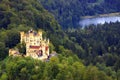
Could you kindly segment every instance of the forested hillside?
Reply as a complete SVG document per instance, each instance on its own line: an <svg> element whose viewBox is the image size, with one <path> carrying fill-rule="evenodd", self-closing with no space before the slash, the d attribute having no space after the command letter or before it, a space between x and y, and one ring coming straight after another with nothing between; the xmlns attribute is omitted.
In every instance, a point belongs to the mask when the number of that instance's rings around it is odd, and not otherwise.
<svg viewBox="0 0 120 80"><path fill-rule="evenodd" d="M120 1L118 0L39 0L42 4L48 11L52 12L57 20L63 27L63 28L74 27L78 27L79 25L79 21L81 17L81 16L94 15L109 13L115 12L119 12L120 10Z"/></svg>
<svg viewBox="0 0 120 80"><path fill-rule="evenodd" d="M52 42L57 42L58 39L58 44L60 39L65 36L58 35L60 34L60 32L62 33L59 25L52 15L41 6L37 1L38 0L19 0L21 1L15 0L0 0L0 49L1 53L0 56L0 60L4 59L8 54L8 49L11 48L15 47L20 41L19 42L20 38L19 35L19 31L27 31L32 28L38 30L38 29L42 29L44 31L44 35L49 36ZM56 37L55 39L53 38Z"/></svg>
<svg viewBox="0 0 120 80"><path fill-rule="evenodd" d="M41 29L52 31L53 29L53 32L56 28L56 30L59 29L59 26L51 14L47 11L39 4L38 4L37 0L25 0L27 1L22 0L18 1L19 0L1 0L0 3L0 21L1 19L0 24L0 28L10 29L15 27L18 26L16 27L22 26L38 28L43 28Z"/></svg>
<svg viewBox="0 0 120 80"><path fill-rule="evenodd" d="M77 29L65 30L65 31L61 29L61 27L54 18L54 16L46 10L42 6L38 1L39 0L0 0L0 80L119 80L120 78L119 53L119 27L120 23L111 24L99 25L98 27L94 26L93 25L84 29L76 30ZM31 28L37 30L42 29L43 33L43 37L46 36L51 39L50 40L50 52L52 51L56 51L58 55L59 56L51 58L48 62L43 62L29 58L30 57L24 58L26 57L8 57L8 49L16 47L20 41L19 32L22 31L27 31Z"/></svg>
<svg viewBox="0 0 120 80"><path fill-rule="evenodd" d="M83 29L70 29L67 31L65 32L69 35L69 39L70 39L75 43L79 43L77 44L81 46L76 48L78 48L78 51L76 51L77 55L82 59L84 59L84 63L87 65L91 64L91 63L95 65L100 67L103 71L104 69L102 68L106 66L112 69L110 69L109 68L110 74L114 74L114 73L110 71L112 70L113 70L117 72L120 71L120 57L119 59L120 55L120 32L119 27L120 29L120 23L118 22L114 23L107 24L109 23L107 23L103 25L98 25L96 26L92 25L88 27L86 27ZM73 46L71 47L70 48L70 49L74 49L74 46Z"/></svg>
<svg viewBox="0 0 120 80"><path fill-rule="evenodd" d="M75 57L67 57L59 55L58 57L54 57L48 62L40 62L42 61L32 59L28 57L29 58L12 57L10 57L6 59L2 62L0 64L0 80L112 80L112 78L108 76L102 71L98 70L98 68L94 66L89 66L87 67L82 64L81 61L74 56Z"/></svg>

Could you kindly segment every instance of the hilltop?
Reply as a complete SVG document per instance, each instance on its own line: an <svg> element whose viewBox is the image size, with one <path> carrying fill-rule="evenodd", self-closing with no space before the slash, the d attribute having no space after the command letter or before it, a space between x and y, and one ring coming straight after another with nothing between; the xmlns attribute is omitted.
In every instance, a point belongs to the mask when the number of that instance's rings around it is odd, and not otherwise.
<svg viewBox="0 0 120 80"><path fill-rule="evenodd" d="M119 30L119 23L112 24L106 24L101 27L101 25L97 26L99 27L94 27L93 25L82 30L81 29L75 30L74 29L68 30L65 31L60 28L62 28L55 19L54 16L45 9L44 8L38 0L0 0L0 80L51 80L55 80L53 79L60 80L110 80L114 80L119 79L120 72L119 65L119 44L115 43L120 41L119 37L115 37L120 35L118 34ZM26 32L31 29L31 28L37 30L38 32L41 28L43 32L43 37L47 37L50 38L50 46L49 44L50 52L55 50L58 54L58 57L54 57L50 59L51 60L47 62L43 62L30 58L32 57L8 57L8 51L10 48L14 48L16 46L20 43L20 36L19 32L22 31ZM101 39L104 39L104 42L101 42ZM114 63L115 58L118 60ZM112 53L117 53L117 55ZM97 35L97 39L95 39L96 37ZM63 20L64 22L64 19L60 19ZM67 22L64 23L67 24ZM114 34L111 33L114 32ZM114 55L113 57L111 56ZM105 64L104 62L105 59ZM112 63L110 62L113 61Z"/></svg>

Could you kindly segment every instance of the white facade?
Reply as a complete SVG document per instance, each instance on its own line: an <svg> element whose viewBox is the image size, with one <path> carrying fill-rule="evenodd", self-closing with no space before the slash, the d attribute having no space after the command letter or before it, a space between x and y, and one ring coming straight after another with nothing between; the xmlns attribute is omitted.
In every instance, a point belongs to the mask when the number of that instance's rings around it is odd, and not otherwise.
<svg viewBox="0 0 120 80"><path fill-rule="evenodd" d="M21 43L24 42L25 42L26 46L26 56L30 56L37 59L44 60L48 58L49 54L49 38L48 40L44 39L43 40L42 33L40 30L38 33L32 30L30 30L26 33L24 32L20 32L21 38Z"/></svg>

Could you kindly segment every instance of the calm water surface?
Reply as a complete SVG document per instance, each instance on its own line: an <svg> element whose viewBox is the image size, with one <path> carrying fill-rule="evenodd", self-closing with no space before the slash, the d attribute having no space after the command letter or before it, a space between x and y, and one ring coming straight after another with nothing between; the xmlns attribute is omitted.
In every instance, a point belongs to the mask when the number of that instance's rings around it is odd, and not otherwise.
<svg viewBox="0 0 120 80"><path fill-rule="evenodd" d="M120 23L120 16L113 16L111 17L102 17L90 18L84 19L79 22L79 24L83 27L88 26L92 24L96 25L99 24L104 24L106 21L107 23L119 21Z"/></svg>

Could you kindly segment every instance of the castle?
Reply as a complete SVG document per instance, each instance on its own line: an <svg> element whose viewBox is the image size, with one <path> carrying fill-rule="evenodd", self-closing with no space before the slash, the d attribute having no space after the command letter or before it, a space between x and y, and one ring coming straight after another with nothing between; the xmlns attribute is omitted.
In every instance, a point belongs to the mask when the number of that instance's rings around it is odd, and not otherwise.
<svg viewBox="0 0 120 80"><path fill-rule="evenodd" d="M23 32L20 32L20 42L23 43L23 41L26 45L26 55L23 55L27 57L28 56L29 56L35 59L46 60L48 58L49 54L49 38L48 40L44 39L43 40L42 33L41 31L35 32L35 31L31 29L31 31L30 29L27 33ZM19 51L12 49L10 49L9 52L9 56L12 56L10 55L15 56L19 56L20 55Z"/></svg>

